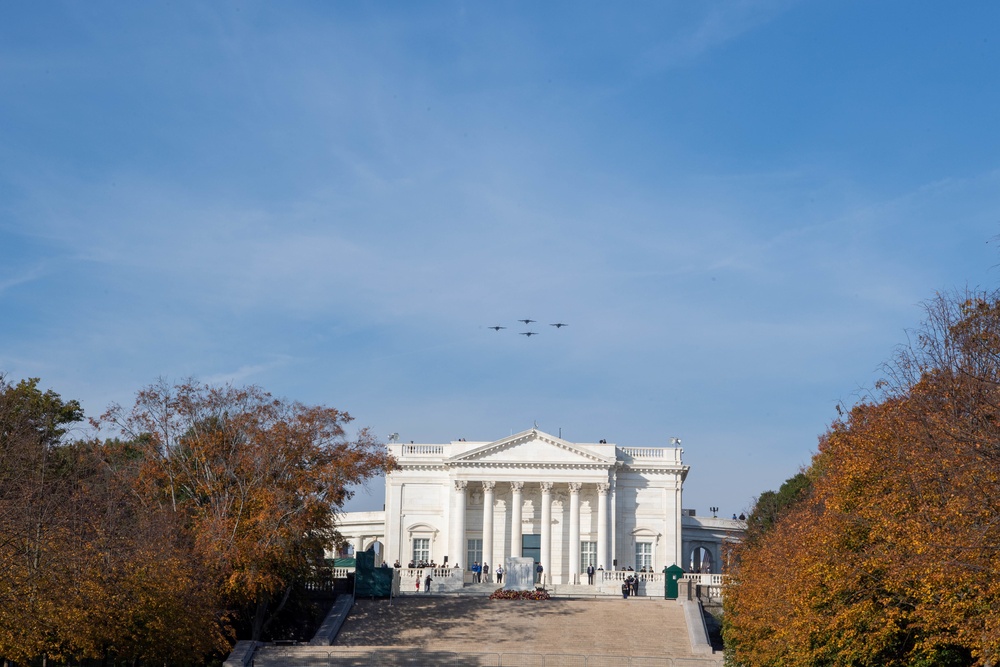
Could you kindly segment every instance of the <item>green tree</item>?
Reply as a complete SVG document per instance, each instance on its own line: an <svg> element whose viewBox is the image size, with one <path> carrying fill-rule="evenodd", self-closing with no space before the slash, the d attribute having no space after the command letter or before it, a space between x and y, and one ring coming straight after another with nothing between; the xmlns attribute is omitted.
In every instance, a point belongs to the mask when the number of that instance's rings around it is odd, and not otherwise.
<svg viewBox="0 0 1000 667"><path fill-rule="evenodd" d="M781 517L802 500L807 497L811 489L812 481L807 471L801 471L784 482L777 492L769 490L762 493L757 499L747 519L747 532L746 539L751 541L758 539L768 532Z"/></svg>

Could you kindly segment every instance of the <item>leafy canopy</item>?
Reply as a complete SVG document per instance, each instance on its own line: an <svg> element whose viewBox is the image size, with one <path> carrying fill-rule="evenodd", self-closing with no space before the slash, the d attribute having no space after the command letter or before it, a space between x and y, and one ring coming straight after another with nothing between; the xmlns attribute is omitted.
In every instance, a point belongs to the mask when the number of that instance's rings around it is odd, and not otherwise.
<svg viewBox="0 0 1000 667"><path fill-rule="evenodd" d="M750 667L769 665L893 666L995 664L1000 656L1000 594L1000 484L1000 298L996 292L941 296L927 305L927 320L887 369L887 379L878 386L882 393L856 406L823 435L804 487L791 479L784 506L777 496L765 498L755 536L738 547L725 598L725 637L732 662Z"/></svg>

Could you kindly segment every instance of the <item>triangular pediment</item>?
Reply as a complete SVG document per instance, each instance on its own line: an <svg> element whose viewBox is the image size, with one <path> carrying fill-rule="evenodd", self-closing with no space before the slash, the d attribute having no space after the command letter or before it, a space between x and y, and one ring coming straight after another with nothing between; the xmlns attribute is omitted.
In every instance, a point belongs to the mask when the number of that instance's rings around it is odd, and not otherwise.
<svg viewBox="0 0 1000 667"><path fill-rule="evenodd" d="M450 464L496 464L500 465L523 464L587 465L601 464L606 465L614 464L614 460L601 455L583 446L569 442L535 429L531 429L479 447L455 456L448 460Z"/></svg>

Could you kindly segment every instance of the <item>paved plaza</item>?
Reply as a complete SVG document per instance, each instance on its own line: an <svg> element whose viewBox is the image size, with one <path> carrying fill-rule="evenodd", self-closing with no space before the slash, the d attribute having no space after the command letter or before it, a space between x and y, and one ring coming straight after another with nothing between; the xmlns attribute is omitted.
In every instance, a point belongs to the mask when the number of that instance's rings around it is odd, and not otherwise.
<svg viewBox="0 0 1000 667"><path fill-rule="evenodd" d="M425 598L410 597L392 600L358 600L332 648L414 648L437 651L511 653L561 653L566 654L688 657L692 656L682 608L674 601L650 599L611 599L527 601L493 600L481 598L432 596Z"/></svg>

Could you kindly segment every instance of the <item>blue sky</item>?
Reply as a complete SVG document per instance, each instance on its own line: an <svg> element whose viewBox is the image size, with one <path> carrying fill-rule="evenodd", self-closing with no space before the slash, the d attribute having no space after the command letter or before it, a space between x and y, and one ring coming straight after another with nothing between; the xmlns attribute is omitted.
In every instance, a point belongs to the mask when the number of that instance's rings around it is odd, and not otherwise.
<svg viewBox="0 0 1000 667"><path fill-rule="evenodd" d="M1000 5L990 2L681 2L4 3L0 8L0 364L9 379L35 377L95 415L159 378L259 384L278 396L343 408L382 437L397 431L403 441L493 440L533 426L576 440L648 447L681 437L689 465L685 506L737 514L806 463L839 404L856 402L922 315L920 304L940 290L997 286L1000 221L1000 37ZM380 509L381 487L360 491L350 508ZM536 337L518 336L520 317L538 320Z"/></svg>

